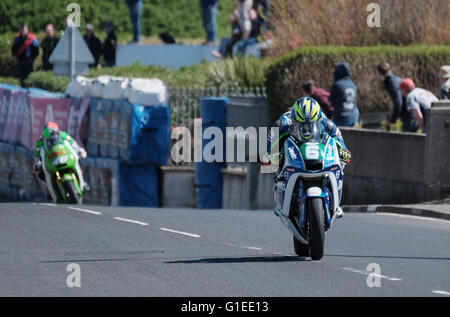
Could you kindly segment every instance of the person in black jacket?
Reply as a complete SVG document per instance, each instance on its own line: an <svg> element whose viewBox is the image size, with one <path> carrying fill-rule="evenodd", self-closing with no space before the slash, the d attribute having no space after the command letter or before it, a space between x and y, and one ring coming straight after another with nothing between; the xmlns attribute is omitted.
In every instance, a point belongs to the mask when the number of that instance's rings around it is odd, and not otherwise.
<svg viewBox="0 0 450 317"><path fill-rule="evenodd" d="M53 51L58 43L59 39L55 34L54 27L52 24L47 24L45 28L45 31L46 35L41 44L41 47L43 51L42 59L43 63L43 70L52 70L54 65L49 62L49 59Z"/></svg>
<svg viewBox="0 0 450 317"><path fill-rule="evenodd" d="M386 127L389 132L390 126L396 122L400 118L402 121L402 128L403 132L417 132L418 126L417 122L411 112L410 113L407 109L405 97L403 97L400 89L400 85L403 79L403 78L397 76L392 73L390 66L387 62L383 62L378 65L377 69L381 80L383 81L385 88L388 92L393 102L394 106L393 111L390 117L386 122Z"/></svg>
<svg viewBox="0 0 450 317"><path fill-rule="evenodd" d="M114 31L114 29L112 23L107 22L109 23L106 23L105 28L107 32L107 36L103 44L103 55L106 67L110 67L115 66L116 60L116 59L117 37Z"/></svg>
<svg viewBox="0 0 450 317"><path fill-rule="evenodd" d="M94 63L89 65L90 68L97 67L100 57L102 53L102 45L98 37L95 36L93 26L89 23L86 28L84 39L88 47L94 58Z"/></svg>
<svg viewBox="0 0 450 317"><path fill-rule="evenodd" d="M329 99L334 110L333 115L333 120L337 126L354 126L357 122L359 118L359 111L356 104L357 98L357 87L350 77L350 68L348 64L344 62L345 63L339 63L335 66L334 77L334 83L331 88Z"/></svg>

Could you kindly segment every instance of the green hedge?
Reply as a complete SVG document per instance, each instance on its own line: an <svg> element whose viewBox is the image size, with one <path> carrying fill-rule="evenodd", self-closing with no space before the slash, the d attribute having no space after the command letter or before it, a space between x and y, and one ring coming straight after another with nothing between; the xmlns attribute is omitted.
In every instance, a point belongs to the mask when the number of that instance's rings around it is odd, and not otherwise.
<svg viewBox="0 0 450 317"><path fill-rule="evenodd" d="M428 89L437 95L440 85L438 75L438 71L441 66L449 63L450 53L450 46L413 46L403 47L385 46L363 47L325 46L319 47L302 47L275 60L270 66L266 73L266 83L270 113L270 118L274 120L290 107L296 99L301 96L301 83L309 79L315 80L317 85L329 90L333 82L334 65L338 62L347 61L351 68L351 77L358 87L358 107L362 113L392 110L392 103L382 84L376 76L376 66L382 61L388 61L394 73L400 76L413 78L418 86Z"/></svg>
<svg viewBox="0 0 450 317"><path fill-rule="evenodd" d="M11 32L18 32L20 25L24 22L28 23L31 32L35 33L42 30L46 23L53 23L59 31L65 28L66 17L71 13L66 11L67 5L72 2L79 3L81 10L81 27L83 31L87 23L93 24L95 28L100 28L106 21L113 21L119 33L126 32L131 34L132 28L125 0L79 0L75 1L57 0L25 0L21 1L13 0L0 0L0 33ZM198 0L143 0L143 7L141 21L143 35L150 36L157 35L162 32L168 32L177 38L205 38ZM233 0L219 0L218 27L219 35L229 35L230 31L228 17L233 7Z"/></svg>

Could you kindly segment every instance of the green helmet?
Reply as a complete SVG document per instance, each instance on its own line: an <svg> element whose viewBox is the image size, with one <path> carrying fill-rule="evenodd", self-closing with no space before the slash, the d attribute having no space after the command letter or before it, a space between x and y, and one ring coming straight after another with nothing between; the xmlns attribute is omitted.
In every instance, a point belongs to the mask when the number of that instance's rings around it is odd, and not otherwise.
<svg viewBox="0 0 450 317"><path fill-rule="evenodd" d="M59 127L56 123L52 122L48 122L43 129L42 134L42 138L45 139L46 139L58 133L59 131Z"/></svg>
<svg viewBox="0 0 450 317"><path fill-rule="evenodd" d="M313 122L318 120L322 117L322 113L321 108L318 102L314 99L310 97L304 97L299 99L294 103L292 113L292 118L298 122Z"/></svg>

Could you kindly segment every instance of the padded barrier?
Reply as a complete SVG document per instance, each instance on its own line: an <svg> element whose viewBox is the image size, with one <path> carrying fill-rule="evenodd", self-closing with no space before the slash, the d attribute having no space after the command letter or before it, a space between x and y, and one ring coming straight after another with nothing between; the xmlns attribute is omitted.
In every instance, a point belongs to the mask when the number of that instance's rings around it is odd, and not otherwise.
<svg viewBox="0 0 450 317"><path fill-rule="evenodd" d="M195 164L195 169L197 193L197 207L200 209L218 209L222 208L223 177L221 171L226 165L222 162L216 162L208 163L203 161L203 162ZM224 150L223 151L223 161L225 161L226 151L225 146L226 110L228 99L226 98L202 98L201 103L202 133L209 127L218 127L222 132ZM202 151L211 140L206 140L202 138Z"/></svg>

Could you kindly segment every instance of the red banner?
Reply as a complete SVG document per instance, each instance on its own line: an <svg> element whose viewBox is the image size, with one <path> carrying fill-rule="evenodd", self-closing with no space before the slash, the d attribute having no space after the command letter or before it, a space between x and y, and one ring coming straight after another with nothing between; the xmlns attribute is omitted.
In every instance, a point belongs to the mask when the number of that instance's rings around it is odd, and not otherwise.
<svg viewBox="0 0 450 317"><path fill-rule="evenodd" d="M29 100L31 116L31 143L33 148L35 143L40 138L43 128L47 122L52 121L58 124L61 130L67 131L68 125L68 121L70 112L71 100L67 98L62 99L42 98L38 98L30 97Z"/></svg>

